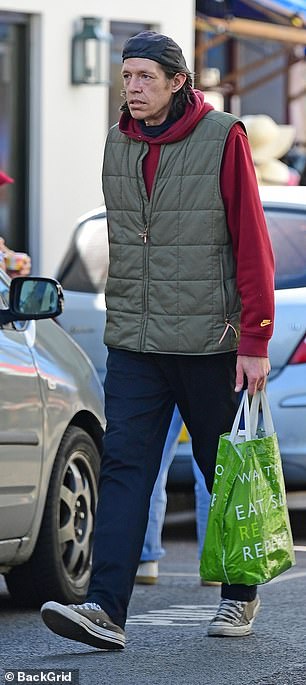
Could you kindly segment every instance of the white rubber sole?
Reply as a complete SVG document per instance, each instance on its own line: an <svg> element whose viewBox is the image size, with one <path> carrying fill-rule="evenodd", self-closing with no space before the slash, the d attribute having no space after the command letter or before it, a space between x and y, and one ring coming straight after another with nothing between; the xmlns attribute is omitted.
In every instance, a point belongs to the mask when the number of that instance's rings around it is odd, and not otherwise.
<svg viewBox="0 0 306 685"><path fill-rule="evenodd" d="M48 602L42 606L41 611L42 618L47 627L56 634L69 639L87 644L98 649L123 649L125 645L125 635L104 628L95 624L85 616L83 616L67 606L62 605L56 602Z"/></svg>

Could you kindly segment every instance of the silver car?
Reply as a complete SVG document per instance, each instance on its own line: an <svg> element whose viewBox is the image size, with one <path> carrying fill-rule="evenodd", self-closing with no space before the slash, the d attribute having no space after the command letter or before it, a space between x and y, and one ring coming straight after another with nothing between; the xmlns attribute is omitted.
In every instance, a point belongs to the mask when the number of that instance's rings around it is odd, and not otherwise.
<svg viewBox="0 0 306 685"><path fill-rule="evenodd" d="M16 278L11 281L0 269L0 385L1 389L0 402L0 572L5 574L6 583L14 601L20 605L36 606L51 598L67 603L83 601L89 580L91 560L91 547L104 424L104 401L100 381L92 364L85 354L56 322L47 320L60 315L62 307L62 292L59 284L52 279L32 278Z"/></svg>
<svg viewBox="0 0 306 685"><path fill-rule="evenodd" d="M269 349L272 368L267 388L276 430L278 434L287 488L306 488L306 480L306 187L261 187L260 192L276 258L276 279L275 288L276 310L275 330ZM107 272L107 229L105 208L100 207L79 219L68 250L57 272L57 277L65 289L65 310L60 322L64 327L86 351L91 358L103 383L107 351L102 343L105 321L105 308L104 289ZM179 490L193 487L194 481L191 463L191 442L182 442L169 472L168 485Z"/></svg>
<svg viewBox="0 0 306 685"><path fill-rule="evenodd" d="M269 352L272 368L267 387L275 428L278 436L287 488L305 489L306 485L306 187L262 187L261 194L276 260L275 299L276 310L274 334L269 346Z"/></svg>

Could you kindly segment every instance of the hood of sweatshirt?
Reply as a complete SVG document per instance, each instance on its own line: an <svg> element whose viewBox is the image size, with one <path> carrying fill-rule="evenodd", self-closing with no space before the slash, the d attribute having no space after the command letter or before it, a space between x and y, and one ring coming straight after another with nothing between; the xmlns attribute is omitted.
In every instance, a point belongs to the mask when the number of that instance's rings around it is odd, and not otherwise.
<svg viewBox="0 0 306 685"><path fill-rule="evenodd" d="M122 113L119 123L119 130L124 134L131 138L150 143L150 145L158 145L176 142L183 139L188 136L202 118L210 111L214 109L212 105L205 101L204 92L194 89L193 91L194 99L194 103L187 103L185 111L182 117L176 121L165 131L157 137L146 136L138 121L134 119L128 114Z"/></svg>

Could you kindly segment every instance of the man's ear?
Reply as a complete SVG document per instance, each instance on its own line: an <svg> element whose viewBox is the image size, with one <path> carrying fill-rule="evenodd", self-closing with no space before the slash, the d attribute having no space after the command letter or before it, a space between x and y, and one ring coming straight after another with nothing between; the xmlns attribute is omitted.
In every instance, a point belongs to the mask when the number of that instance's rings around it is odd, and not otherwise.
<svg viewBox="0 0 306 685"><path fill-rule="evenodd" d="M185 82L187 77L187 75L183 73L179 72L173 77L173 81L172 92L175 93L181 89Z"/></svg>

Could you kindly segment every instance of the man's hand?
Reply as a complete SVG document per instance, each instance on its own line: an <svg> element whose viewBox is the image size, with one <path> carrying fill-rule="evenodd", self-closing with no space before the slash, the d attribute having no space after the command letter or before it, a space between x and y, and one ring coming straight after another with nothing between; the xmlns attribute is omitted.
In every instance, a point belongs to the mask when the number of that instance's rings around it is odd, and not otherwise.
<svg viewBox="0 0 306 685"><path fill-rule="evenodd" d="M269 359L265 357L255 357L239 355L237 356L236 373L236 382L235 391L238 392L243 389L244 380L244 376L247 376L248 386L248 394L253 395L259 390L263 390L265 386L267 378L271 368Z"/></svg>

